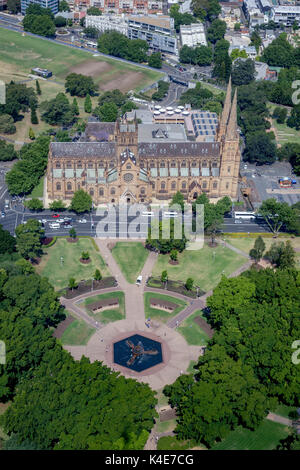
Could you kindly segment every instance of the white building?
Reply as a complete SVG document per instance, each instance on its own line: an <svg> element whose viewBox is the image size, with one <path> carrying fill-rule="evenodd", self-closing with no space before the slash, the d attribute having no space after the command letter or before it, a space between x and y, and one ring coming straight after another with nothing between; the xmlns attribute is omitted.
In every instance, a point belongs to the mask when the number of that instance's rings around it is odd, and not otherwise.
<svg viewBox="0 0 300 470"><path fill-rule="evenodd" d="M252 30L256 26L261 24L268 23L269 19L269 18L268 14L264 14L262 10L261 4L256 0L244 0L243 3L243 10L247 19L249 22L249 26Z"/></svg>
<svg viewBox="0 0 300 470"><path fill-rule="evenodd" d="M182 46L186 45L189 47L194 47L200 45L208 46L207 45L207 44L204 27L203 23L193 23L195 24L187 25L181 25L180 28L180 37Z"/></svg>
<svg viewBox="0 0 300 470"><path fill-rule="evenodd" d="M292 6L279 6L273 7L271 11L271 15L270 19L274 21L274 22L278 24L282 24L286 26L292 26L295 21L299 24L300 24L300 6L296 6L290 5Z"/></svg>
<svg viewBox="0 0 300 470"><path fill-rule="evenodd" d="M128 24L125 19L124 15L107 14L103 14L102 16L96 16L86 15L85 19L86 19L85 23L86 27L93 27L101 32L110 31L116 31L124 35L128 36Z"/></svg>

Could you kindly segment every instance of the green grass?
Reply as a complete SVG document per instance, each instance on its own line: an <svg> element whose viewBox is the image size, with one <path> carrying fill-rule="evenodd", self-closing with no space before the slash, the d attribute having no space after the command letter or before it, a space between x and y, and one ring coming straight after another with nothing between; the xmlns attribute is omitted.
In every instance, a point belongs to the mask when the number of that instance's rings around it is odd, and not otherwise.
<svg viewBox="0 0 300 470"><path fill-rule="evenodd" d="M187 369L187 372L190 373L195 374L195 371L194 366L196 365L197 361L191 360L189 365Z"/></svg>
<svg viewBox="0 0 300 470"><path fill-rule="evenodd" d="M83 50L79 50L63 45L53 43L47 40L43 40L39 38L31 37L27 35L23 36L18 32L8 30L0 28L0 41L1 45L0 56L1 70L3 70L0 77L6 81L11 79L20 80L24 79L24 75L30 74L33 67L49 68L57 78L64 79L72 67L79 65L87 61L107 63L110 66L94 77L97 84L99 84L100 88L112 80L119 78L121 73L125 77L128 72L139 72L139 79L134 88L138 90L158 80L163 75L159 72L145 69L108 58L100 57L93 57L93 54Z"/></svg>
<svg viewBox="0 0 300 470"><path fill-rule="evenodd" d="M167 421L161 422L160 421L157 425L156 429L158 433L169 432L174 430L176 426L176 420L175 418Z"/></svg>
<svg viewBox="0 0 300 470"><path fill-rule="evenodd" d="M145 263L149 253L144 247L141 242L117 242L112 250L112 254L119 266L126 279L130 283L135 283L137 278L141 271Z"/></svg>
<svg viewBox="0 0 300 470"><path fill-rule="evenodd" d="M146 318L150 317L152 319L157 319L164 323L168 321L168 320L176 315L184 309L188 304L184 301L171 296L161 294L157 293L147 292L144 294L144 298L145 312ZM174 303L178 305L173 312L169 312L162 310L150 307L150 298L163 299Z"/></svg>
<svg viewBox="0 0 300 470"><path fill-rule="evenodd" d="M86 324L83 320L79 319L75 319L66 329L60 339L62 344L71 345L86 345L89 339L95 331L95 329Z"/></svg>
<svg viewBox="0 0 300 470"><path fill-rule="evenodd" d="M182 440L182 441L177 439L176 436L165 436L160 438L157 444L157 450L186 450L191 449L197 446L197 445L194 441Z"/></svg>
<svg viewBox="0 0 300 470"><path fill-rule="evenodd" d="M179 265L171 265L168 263L169 259L169 255L159 255L158 259L154 267L152 274L160 277L163 270L167 270L169 280L179 280L185 282L190 277L194 279L194 285L199 286L202 290L207 291L216 286L221 281L222 271L227 276L243 265L247 261L246 258L237 254L228 248L218 245L217 247L211 248L206 243L201 250L193 251L186 250L178 255Z"/></svg>
<svg viewBox="0 0 300 470"><path fill-rule="evenodd" d="M195 317L200 316L202 317L202 310L197 310L199 311L194 312L191 316L187 317L178 329L178 332L182 334L186 340L188 344L193 345L205 346L209 339L208 335L202 330L198 324L194 321Z"/></svg>
<svg viewBox="0 0 300 470"><path fill-rule="evenodd" d="M212 447L212 450L271 450L275 449L281 439L284 439L289 433L289 429L283 425L265 419L254 432L253 431L240 427L230 433L222 442L218 443Z"/></svg>
<svg viewBox="0 0 300 470"><path fill-rule="evenodd" d="M161 389L157 391L156 397L158 401L158 403L157 405L159 409L164 407L168 405L168 397L166 397L163 393L163 389Z"/></svg>
<svg viewBox="0 0 300 470"><path fill-rule="evenodd" d="M297 407L289 406L282 404L281 404L274 410L271 411L276 414L289 419L293 419L293 417L290 417L290 413L294 413L297 412Z"/></svg>
<svg viewBox="0 0 300 470"><path fill-rule="evenodd" d="M44 178L43 176L40 180L39 184L32 190L31 194L28 195L28 198L41 198L43 197L44 185Z"/></svg>
<svg viewBox="0 0 300 470"><path fill-rule="evenodd" d="M119 320L125 318L125 300L124 293L120 291L116 292L113 292L105 294L101 294L91 297L87 298L84 302L85 309L88 314L93 318L100 322L105 324ZM106 310L102 312L94 313L89 309L89 305L99 300L104 299L108 299L110 298L118 298L119 302L119 307Z"/></svg>
<svg viewBox="0 0 300 470"><path fill-rule="evenodd" d="M50 282L56 289L60 289L66 287L70 278L73 277L78 281L88 279L92 279L96 269L100 269L103 277L110 275L109 271L100 254L95 249L90 238L79 238L77 243L70 243L64 238L58 238L54 245L45 249L46 254L42 258L41 262L36 268L39 274L48 278ZM88 251L91 259L90 264L82 264L79 260L83 251ZM61 256L64 260L63 265L61 265Z"/></svg>

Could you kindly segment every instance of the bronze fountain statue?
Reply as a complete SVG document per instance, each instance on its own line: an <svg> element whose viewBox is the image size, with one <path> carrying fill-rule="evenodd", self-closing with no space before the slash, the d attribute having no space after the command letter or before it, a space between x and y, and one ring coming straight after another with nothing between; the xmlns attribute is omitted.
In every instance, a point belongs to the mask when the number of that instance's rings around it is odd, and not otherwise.
<svg viewBox="0 0 300 470"><path fill-rule="evenodd" d="M138 358L144 354L151 355L157 355L159 351L155 350L144 350L142 343L140 341L138 345L134 345L130 340L127 340L126 343L130 348L131 350L131 354L132 354L130 358L127 362L128 367L129 366L133 364L137 358Z"/></svg>

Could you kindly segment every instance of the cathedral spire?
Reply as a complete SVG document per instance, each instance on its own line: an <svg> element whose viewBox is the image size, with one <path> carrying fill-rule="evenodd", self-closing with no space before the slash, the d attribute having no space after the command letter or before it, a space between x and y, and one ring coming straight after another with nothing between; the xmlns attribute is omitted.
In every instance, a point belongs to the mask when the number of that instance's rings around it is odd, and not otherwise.
<svg viewBox="0 0 300 470"><path fill-rule="evenodd" d="M230 115L226 132L226 139L231 140L233 140L237 138L237 89L236 87L233 100L231 108Z"/></svg>
<svg viewBox="0 0 300 470"><path fill-rule="evenodd" d="M226 96L224 104L224 107L221 116L219 124L219 128L218 133L219 137L221 137L225 134L231 106L231 97L232 89L231 80L231 76L230 76L227 88Z"/></svg>

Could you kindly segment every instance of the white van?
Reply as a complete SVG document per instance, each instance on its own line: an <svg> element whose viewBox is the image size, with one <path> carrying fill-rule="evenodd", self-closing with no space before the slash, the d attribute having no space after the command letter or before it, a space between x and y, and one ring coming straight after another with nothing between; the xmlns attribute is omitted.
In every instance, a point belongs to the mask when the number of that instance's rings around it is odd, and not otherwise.
<svg viewBox="0 0 300 470"><path fill-rule="evenodd" d="M142 275L138 276L136 283L139 287L140 286L142 282L142 276L140 276Z"/></svg>
<svg viewBox="0 0 300 470"><path fill-rule="evenodd" d="M57 222L50 222L49 225L50 228L53 229L58 229L60 228L60 224Z"/></svg>

